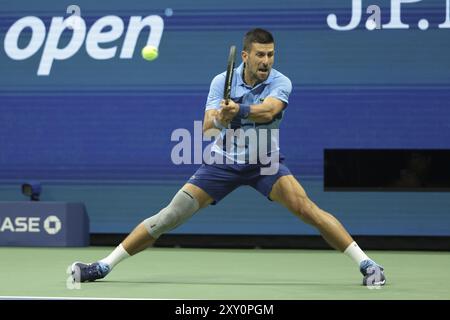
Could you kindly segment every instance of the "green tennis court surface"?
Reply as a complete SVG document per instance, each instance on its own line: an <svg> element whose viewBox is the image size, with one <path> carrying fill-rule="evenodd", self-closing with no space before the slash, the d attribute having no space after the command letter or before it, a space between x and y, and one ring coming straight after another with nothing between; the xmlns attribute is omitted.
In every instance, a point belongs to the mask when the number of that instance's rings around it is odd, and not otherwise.
<svg viewBox="0 0 450 320"><path fill-rule="evenodd" d="M292 250L252 250L155 248L147 250L119 264L107 278L93 283L82 283L80 289L68 289L66 269L70 263L77 260L90 262L106 256L113 249L104 247L78 248L10 248L2 247L0 251L0 296L41 297L56 297L182 299L319 299L450 299L450 252L416 252L368 251L369 255L385 267L388 284L380 289L369 289L361 285L362 277L353 262L348 257L334 251Z"/></svg>

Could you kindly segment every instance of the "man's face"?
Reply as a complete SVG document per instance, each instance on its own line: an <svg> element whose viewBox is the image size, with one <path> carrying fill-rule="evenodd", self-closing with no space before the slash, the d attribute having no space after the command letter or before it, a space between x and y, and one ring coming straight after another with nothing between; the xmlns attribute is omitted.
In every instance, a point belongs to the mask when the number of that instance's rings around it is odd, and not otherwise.
<svg viewBox="0 0 450 320"><path fill-rule="evenodd" d="M254 42L252 44L250 52L242 51L242 59L246 66L245 73L248 78L253 84L262 82L266 80L269 75L274 62L274 44L263 44Z"/></svg>

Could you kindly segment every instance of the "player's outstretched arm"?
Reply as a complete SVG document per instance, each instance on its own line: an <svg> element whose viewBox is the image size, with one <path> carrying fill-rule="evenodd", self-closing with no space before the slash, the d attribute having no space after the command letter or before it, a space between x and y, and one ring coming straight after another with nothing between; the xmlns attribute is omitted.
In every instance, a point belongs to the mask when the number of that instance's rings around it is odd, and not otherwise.
<svg viewBox="0 0 450 320"><path fill-rule="evenodd" d="M247 119L251 120L257 123L266 123L272 121L275 116L285 108L286 103L276 98L268 97L264 99L263 103L250 105L240 104L230 101L228 105L225 105L225 100L222 100L220 106L222 110L227 110L227 108L235 110L234 115L240 118Z"/></svg>
<svg viewBox="0 0 450 320"><path fill-rule="evenodd" d="M250 105L250 110L248 118L249 119L257 123L266 123L272 121L275 116L284 109L286 103L278 99L271 97L267 97L262 104Z"/></svg>

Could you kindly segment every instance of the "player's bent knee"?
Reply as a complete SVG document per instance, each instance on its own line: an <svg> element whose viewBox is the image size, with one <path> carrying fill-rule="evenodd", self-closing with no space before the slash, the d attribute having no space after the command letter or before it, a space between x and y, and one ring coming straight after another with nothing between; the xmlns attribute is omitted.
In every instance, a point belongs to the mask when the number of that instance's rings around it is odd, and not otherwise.
<svg viewBox="0 0 450 320"><path fill-rule="evenodd" d="M157 214L143 221L144 225L151 236L156 239L164 233L170 231L183 223L199 210L199 204L197 200L184 190L180 190L174 197L169 205L163 209Z"/></svg>

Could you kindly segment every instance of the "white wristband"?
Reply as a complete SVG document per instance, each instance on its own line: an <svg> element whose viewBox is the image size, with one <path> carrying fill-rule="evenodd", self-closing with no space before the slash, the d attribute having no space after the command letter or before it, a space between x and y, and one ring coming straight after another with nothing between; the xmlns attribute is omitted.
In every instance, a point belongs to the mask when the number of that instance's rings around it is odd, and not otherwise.
<svg viewBox="0 0 450 320"><path fill-rule="evenodd" d="M215 116L213 119L214 126L218 129L222 129L221 130L226 128L226 127L222 125L220 121L219 122Z"/></svg>

